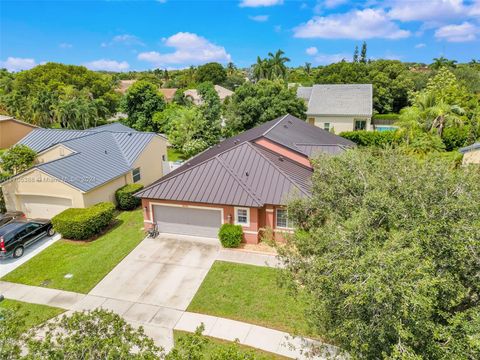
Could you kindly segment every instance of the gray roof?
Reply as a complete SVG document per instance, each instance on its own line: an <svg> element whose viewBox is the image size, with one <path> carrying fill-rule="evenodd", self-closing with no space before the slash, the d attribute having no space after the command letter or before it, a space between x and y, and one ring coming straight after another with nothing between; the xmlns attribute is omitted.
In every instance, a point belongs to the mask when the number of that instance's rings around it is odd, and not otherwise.
<svg viewBox="0 0 480 360"><path fill-rule="evenodd" d="M371 84L330 84L326 85L318 84L311 87L299 87L297 90L297 96L308 100L308 105L307 114L312 115L328 115L339 116L343 115L350 116L362 116L371 117L373 106L373 89ZM307 95L310 91L310 96Z"/></svg>
<svg viewBox="0 0 480 360"><path fill-rule="evenodd" d="M41 151L53 145L61 144L71 149L73 153L46 163L39 164L34 167L82 191L87 192L130 171L135 161L156 134L152 133L137 132L125 126L119 127L103 126L103 131L96 131L88 130L84 131L40 129L34 130L25 138L21 142ZM115 132L111 129L125 130L123 132Z"/></svg>
<svg viewBox="0 0 480 360"><path fill-rule="evenodd" d="M475 150L480 149L480 142L478 142L466 147L464 147L459 149L459 152L464 153L466 153Z"/></svg>
<svg viewBox="0 0 480 360"><path fill-rule="evenodd" d="M136 130L126 126L119 122L114 122L112 123L88 129L88 131L92 131L96 132L103 131L124 132L136 132Z"/></svg>
<svg viewBox="0 0 480 360"><path fill-rule="evenodd" d="M289 193L307 197L310 192L312 169L282 156L255 143L255 140L262 138L268 139L307 157L309 156L303 151L304 145L300 146L295 142L301 140L312 145L320 146L324 143L328 147L344 150L349 147L355 147L354 143L308 124L290 115L286 115L228 139L189 160L185 164L138 193L137 196L144 198L254 207L260 207L266 204L285 204Z"/></svg>

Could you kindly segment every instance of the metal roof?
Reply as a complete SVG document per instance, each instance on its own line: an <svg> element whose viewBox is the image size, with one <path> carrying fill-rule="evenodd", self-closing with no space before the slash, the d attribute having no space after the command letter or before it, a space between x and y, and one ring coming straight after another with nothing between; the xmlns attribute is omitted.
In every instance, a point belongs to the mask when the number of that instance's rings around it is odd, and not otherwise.
<svg viewBox="0 0 480 360"><path fill-rule="evenodd" d="M480 142L478 142L466 147L464 147L459 149L459 152L464 153L471 152L469 151L480 149Z"/></svg>
<svg viewBox="0 0 480 360"><path fill-rule="evenodd" d="M288 194L308 196L310 192L312 169L307 167L254 143L256 139L267 138L286 147L291 148L306 157L305 145L297 146L296 140L308 141L311 147L316 146L338 147L342 151L349 147L355 147L354 143L324 131L290 115L286 115L228 139L189 160L185 164L138 193L137 196L144 198L204 203L258 207L268 204L285 204Z"/></svg>
<svg viewBox="0 0 480 360"><path fill-rule="evenodd" d="M119 122L112 122L112 123L104 125L103 125L89 129L87 130L90 131L97 132L102 131L123 132L135 132L137 131L133 129L124 125Z"/></svg>
<svg viewBox="0 0 480 360"><path fill-rule="evenodd" d="M317 84L310 87L299 87L297 90L297 96L308 100L308 106L307 115L360 116L364 116L371 117L373 109L373 89L371 84Z"/></svg>

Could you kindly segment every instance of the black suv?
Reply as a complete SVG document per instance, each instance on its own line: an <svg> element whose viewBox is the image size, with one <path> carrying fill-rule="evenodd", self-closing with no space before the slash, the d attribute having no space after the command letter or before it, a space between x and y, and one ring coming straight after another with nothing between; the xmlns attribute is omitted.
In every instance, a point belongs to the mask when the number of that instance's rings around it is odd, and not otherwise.
<svg viewBox="0 0 480 360"><path fill-rule="evenodd" d="M50 220L36 219L35 220L23 221L16 220L0 228L0 259L12 256L15 258L21 257L23 255L25 248L31 245L45 236L53 236L55 233Z"/></svg>
<svg viewBox="0 0 480 360"><path fill-rule="evenodd" d="M25 215L23 212L19 211L10 211L12 212L8 212L1 214L0 215L0 227L5 225L11 222L12 221L19 219L25 219Z"/></svg>

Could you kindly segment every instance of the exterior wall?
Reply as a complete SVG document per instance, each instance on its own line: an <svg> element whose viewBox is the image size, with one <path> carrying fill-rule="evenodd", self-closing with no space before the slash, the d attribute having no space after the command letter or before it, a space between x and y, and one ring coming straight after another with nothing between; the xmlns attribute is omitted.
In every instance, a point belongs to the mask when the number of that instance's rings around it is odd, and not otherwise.
<svg viewBox="0 0 480 360"><path fill-rule="evenodd" d="M293 232L293 229L289 229L279 228L276 227L276 209L281 207L270 205L266 205L264 209L265 219L265 225L261 230L269 229L273 230L273 236L275 241L280 242L284 242L288 239L289 234Z"/></svg>
<svg viewBox="0 0 480 360"><path fill-rule="evenodd" d="M223 209L223 223L234 223L234 206L218 205L176 201L171 201L152 199L142 199L142 206L144 214L144 223L145 229L150 229L153 225L152 221L154 217L151 211L155 209L152 207L156 204L160 205L165 204L169 204L180 205L186 207L190 206ZM259 208L250 208L250 227L243 226L244 234L244 241L247 243L251 243L255 244L258 243L259 221Z"/></svg>
<svg viewBox="0 0 480 360"><path fill-rule="evenodd" d="M264 138L259 139L254 142L259 145L277 153L282 156L286 157L303 165L311 168L312 166L309 159L302 155L288 149Z"/></svg>
<svg viewBox="0 0 480 360"><path fill-rule="evenodd" d="M82 192L38 170L25 173L25 174L2 185L2 189L6 204L7 210L17 210L24 211L24 207L20 200L20 195L32 195L56 197L71 199L73 207L84 207L84 198Z"/></svg>
<svg viewBox="0 0 480 360"><path fill-rule="evenodd" d="M30 133L35 127L34 126L30 126L14 120L6 120L4 121L0 121L0 149L8 148L14 145L24 137Z"/></svg>
<svg viewBox="0 0 480 360"><path fill-rule="evenodd" d="M464 165L471 164L480 164L480 149L478 149L476 150L470 151L465 153L463 159L463 163Z"/></svg>
<svg viewBox="0 0 480 360"><path fill-rule="evenodd" d="M366 130L373 130L371 123L371 118L362 117L344 116L325 116L311 115L307 115L307 122L320 128L324 129L324 124L329 122L331 130L333 128L334 133L337 134L347 131L354 131L355 120L367 120Z"/></svg>
<svg viewBox="0 0 480 360"><path fill-rule="evenodd" d="M164 161L161 156L167 159L167 140L156 135L137 159L132 168L140 168L141 179L138 183L146 186L156 181L164 175L163 167ZM128 183L133 183L133 178L132 173L130 172L127 178Z"/></svg>
<svg viewBox="0 0 480 360"><path fill-rule="evenodd" d="M59 158L64 157L73 153L71 150L66 147L62 145L59 145L39 154L36 159L36 163L44 163L55 160Z"/></svg>
<svg viewBox="0 0 480 360"><path fill-rule="evenodd" d="M124 175L111 181L84 194L84 207L88 207L96 204L100 202L112 202L116 205L115 191L121 187L127 184L127 175Z"/></svg>

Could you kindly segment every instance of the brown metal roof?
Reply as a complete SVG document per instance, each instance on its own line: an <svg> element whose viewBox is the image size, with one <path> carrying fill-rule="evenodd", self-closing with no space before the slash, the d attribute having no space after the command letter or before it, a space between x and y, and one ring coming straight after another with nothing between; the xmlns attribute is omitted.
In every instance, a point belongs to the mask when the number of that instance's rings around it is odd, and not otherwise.
<svg viewBox="0 0 480 360"><path fill-rule="evenodd" d="M142 198L254 207L260 207L266 204L280 205L286 203L288 195L309 196L310 192L312 169L307 167L254 143L255 139L266 138L307 157L315 151L320 151L333 154L355 145L350 141L308 124L290 115L286 115L228 139L190 159L187 163L136 194Z"/></svg>

